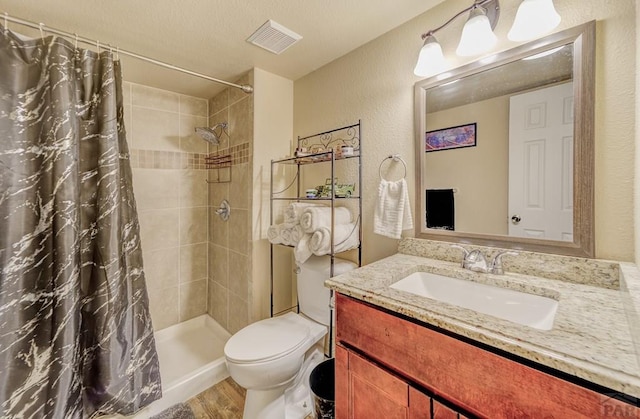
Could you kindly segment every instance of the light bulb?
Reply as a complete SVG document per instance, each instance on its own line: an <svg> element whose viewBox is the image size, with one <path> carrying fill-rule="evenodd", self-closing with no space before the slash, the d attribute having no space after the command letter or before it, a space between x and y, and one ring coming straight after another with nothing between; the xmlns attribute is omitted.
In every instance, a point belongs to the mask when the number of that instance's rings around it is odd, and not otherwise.
<svg viewBox="0 0 640 419"><path fill-rule="evenodd" d="M508 39L517 42L531 40L549 32L559 25L561 19L560 15L556 11L552 0L523 0L519 7L512 27L508 33Z"/></svg>
<svg viewBox="0 0 640 419"><path fill-rule="evenodd" d="M471 11L470 16L463 28L461 38L458 46L456 50L457 55L462 56L472 56L479 55L489 50L495 46L497 39L491 27L491 24L482 7L474 7Z"/></svg>
<svg viewBox="0 0 640 419"><path fill-rule="evenodd" d="M417 63L414 69L414 74L423 77L428 77L446 70L447 66L446 60L444 58L441 46L433 35L428 35L425 39L424 44L420 51Z"/></svg>

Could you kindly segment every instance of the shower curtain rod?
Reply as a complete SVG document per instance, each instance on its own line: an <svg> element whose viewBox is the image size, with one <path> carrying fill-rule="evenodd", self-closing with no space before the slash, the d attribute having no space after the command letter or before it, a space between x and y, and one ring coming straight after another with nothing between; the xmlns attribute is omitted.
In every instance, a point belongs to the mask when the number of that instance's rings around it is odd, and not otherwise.
<svg viewBox="0 0 640 419"><path fill-rule="evenodd" d="M122 54L144 61L166 68L184 73L207 80L218 83L237 88L246 93L253 93L253 87L247 84L242 85L222 80L186 69L170 64L151 58L132 52L112 47L108 44L105 46L112 51L116 51L117 54ZM37 23L10 16L5 11L0 19L4 21L5 30L7 26L5 22L11 22L68 38L87 44L96 46L100 49L100 41L96 40L92 40L78 35L53 28L47 26L43 23Z"/></svg>

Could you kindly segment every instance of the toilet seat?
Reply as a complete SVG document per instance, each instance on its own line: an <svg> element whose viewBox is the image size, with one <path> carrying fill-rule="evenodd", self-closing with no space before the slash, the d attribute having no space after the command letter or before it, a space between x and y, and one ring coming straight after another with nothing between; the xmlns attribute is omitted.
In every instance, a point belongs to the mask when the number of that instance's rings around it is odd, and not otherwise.
<svg viewBox="0 0 640 419"><path fill-rule="evenodd" d="M252 363L269 361L283 357L296 350L306 342L310 335L310 328L295 321L290 317L294 313L290 313L284 316L265 319L249 325L238 332L229 339L224 348L225 355L229 361L237 363Z"/></svg>

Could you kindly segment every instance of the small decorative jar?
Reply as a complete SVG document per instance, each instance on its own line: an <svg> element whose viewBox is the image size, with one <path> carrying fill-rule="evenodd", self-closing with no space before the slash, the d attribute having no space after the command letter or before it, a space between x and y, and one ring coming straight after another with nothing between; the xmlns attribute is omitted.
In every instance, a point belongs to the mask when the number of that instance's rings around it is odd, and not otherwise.
<svg viewBox="0 0 640 419"><path fill-rule="evenodd" d="M353 156L354 154L354 149L352 146L348 146L344 145L341 148L341 152L343 156L347 157L348 156Z"/></svg>

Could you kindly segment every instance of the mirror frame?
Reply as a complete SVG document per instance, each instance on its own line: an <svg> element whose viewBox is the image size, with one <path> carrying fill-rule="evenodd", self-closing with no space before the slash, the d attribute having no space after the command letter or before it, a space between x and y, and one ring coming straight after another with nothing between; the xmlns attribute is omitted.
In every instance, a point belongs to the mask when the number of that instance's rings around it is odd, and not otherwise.
<svg viewBox="0 0 640 419"><path fill-rule="evenodd" d="M450 71L416 82L414 89L416 164L418 170L416 174L416 219L415 236L419 238L502 248L567 255L591 258L595 257L594 192L595 82L595 20L545 37L476 61ZM423 143L426 130L426 90L479 72L484 71L572 42L574 46L573 65L574 117L573 230L574 242L560 241L431 229L426 229L425 187L422 183L424 154Z"/></svg>

